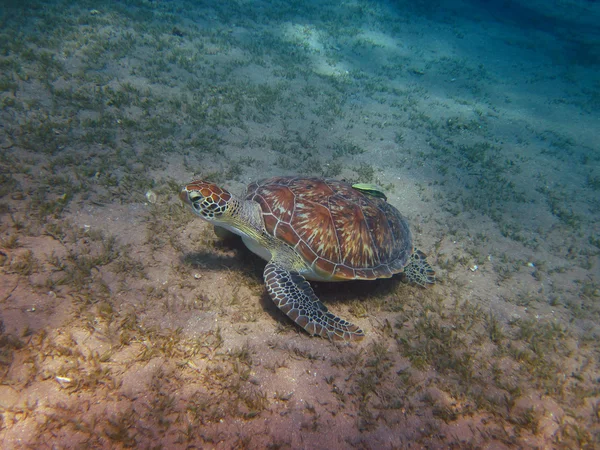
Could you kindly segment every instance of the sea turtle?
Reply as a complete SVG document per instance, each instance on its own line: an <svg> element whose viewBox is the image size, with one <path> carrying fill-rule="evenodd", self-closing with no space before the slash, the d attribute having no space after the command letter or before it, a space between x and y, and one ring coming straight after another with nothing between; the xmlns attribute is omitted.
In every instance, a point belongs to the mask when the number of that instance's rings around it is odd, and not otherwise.
<svg viewBox="0 0 600 450"><path fill-rule="evenodd" d="M359 189L339 180L310 177L291 176L266 179L249 184L244 200L208 181L193 181L182 189L180 198L196 215L213 224L241 236L245 246L268 262L264 271L264 280L270 297L281 310L310 334L337 340L353 340L362 338L365 334L359 327L332 314L317 297L307 280L325 281L368 280L390 277L402 271L408 280L423 286L434 283L434 272L421 251L415 250L408 222L400 212L386 201L376 188Z"/></svg>

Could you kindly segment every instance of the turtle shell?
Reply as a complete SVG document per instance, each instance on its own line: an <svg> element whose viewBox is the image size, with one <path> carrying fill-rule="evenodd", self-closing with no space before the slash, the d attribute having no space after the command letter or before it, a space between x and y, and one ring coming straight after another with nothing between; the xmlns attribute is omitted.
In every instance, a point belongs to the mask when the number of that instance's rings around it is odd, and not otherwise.
<svg viewBox="0 0 600 450"><path fill-rule="evenodd" d="M347 183L332 179L301 177L276 177L249 184L246 200L256 201L260 205L267 232L295 249L319 278L332 281L341 280L386 278L401 271L406 266L413 251L412 236L407 221L398 210L381 198L363 193Z"/></svg>

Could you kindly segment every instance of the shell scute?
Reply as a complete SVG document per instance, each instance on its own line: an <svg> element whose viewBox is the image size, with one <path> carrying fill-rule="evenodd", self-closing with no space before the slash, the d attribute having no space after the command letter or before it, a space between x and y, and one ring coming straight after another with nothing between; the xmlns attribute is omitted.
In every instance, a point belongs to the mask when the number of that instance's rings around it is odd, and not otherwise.
<svg viewBox="0 0 600 450"><path fill-rule="evenodd" d="M292 219L291 224L297 235L304 242L318 255L326 259L333 261L339 261L339 247L337 243L337 230L332 220L330 212L325 206L315 202L307 201L303 197L302 201L296 203L295 213Z"/></svg>
<svg viewBox="0 0 600 450"><path fill-rule="evenodd" d="M303 257L306 262L310 265L318 258L318 256L304 241L300 240L296 246L296 251Z"/></svg>
<svg viewBox="0 0 600 450"><path fill-rule="evenodd" d="M337 265L334 270L332 275L336 278L345 279L352 279L356 278L356 271L344 265Z"/></svg>
<svg viewBox="0 0 600 450"><path fill-rule="evenodd" d="M276 227L274 235L278 238L288 243L297 242L298 238L296 232L292 226L286 222L280 221Z"/></svg>
<svg viewBox="0 0 600 450"><path fill-rule="evenodd" d="M336 265L332 262L320 257L315 260L313 264L315 271L325 276L331 276L334 272Z"/></svg>
<svg viewBox="0 0 600 450"><path fill-rule="evenodd" d="M275 235L275 229L279 222L279 220L272 214L263 214L263 218L265 226L266 229L269 234L274 235Z"/></svg>

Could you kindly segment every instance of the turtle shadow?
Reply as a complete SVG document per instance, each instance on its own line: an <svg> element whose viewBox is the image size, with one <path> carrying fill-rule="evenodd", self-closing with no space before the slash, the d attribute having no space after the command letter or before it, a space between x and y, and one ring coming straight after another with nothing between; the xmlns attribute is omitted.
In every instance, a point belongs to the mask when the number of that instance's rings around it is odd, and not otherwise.
<svg viewBox="0 0 600 450"><path fill-rule="evenodd" d="M380 297L392 296L401 286L408 286L400 273L390 278L385 279L331 282L321 282L309 281L315 293L325 306L336 308L337 306L348 305L355 301L368 301ZM276 307L265 289L260 297L260 305L272 317L283 324L287 324L289 319Z"/></svg>
<svg viewBox="0 0 600 450"><path fill-rule="evenodd" d="M219 255L206 251L199 251L195 252L189 252L181 255L180 260L181 263L187 266L195 269L212 270L219 270L219 268L231 268L235 266L235 256L229 256Z"/></svg>
<svg viewBox="0 0 600 450"><path fill-rule="evenodd" d="M390 295L396 291L399 286L407 284L402 281L402 276L399 274L387 279L364 280L331 282L310 282L317 295L325 304L343 304L355 301L367 301L372 298Z"/></svg>
<svg viewBox="0 0 600 450"><path fill-rule="evenodd" d="M354 301L367 301L376 297L392 296L400 286L406 285L401 275L396 275L391 278L385 279L352 281L332 282L310 282L316 295L322 302L326 306L335 314L343 314L339 309L343 305L348 305ZM277 323L284 329L294 330L300 334L305 333L302 328L286 316L283 312L279 310L270 297L265 289L260 296L259 301L260 307L269 315L271 319ZM348 320L349 317L342 317Z"/></svg>
<svg viewBox="0 0 600 450"><path fill-rule="evenodd" d="M238 236L234 235L225 239L219 239L215 244L215 251L207 250L199 250L182 254L180 257L180 262L189 267L206 271L217 271L225 269L249 273L262 280L262 274L266 263L259 257L248 250Z"/></svg>
<svg viewBox="0 0 600 450"><path fill-rule="evenodd" d="M221 250L230 254L220 254L210 250L186 253L180 258L183 264L198 269L216 271L226 269L244 272L262 283L264 269L266 262L248 249L243 243L239 236L233 235L224 239L219 239L216 244L216 249ZM323 282L309 281L317 296L326 306L335 308L339 305L347 305L355 301L367 301L379 297L391 296L401 285L405 285L401 273L390 278L384 279L334 282ZM276 306L264 288L259 298L259 303L261 307L272 319L285 326L296 327Z"/></svg>

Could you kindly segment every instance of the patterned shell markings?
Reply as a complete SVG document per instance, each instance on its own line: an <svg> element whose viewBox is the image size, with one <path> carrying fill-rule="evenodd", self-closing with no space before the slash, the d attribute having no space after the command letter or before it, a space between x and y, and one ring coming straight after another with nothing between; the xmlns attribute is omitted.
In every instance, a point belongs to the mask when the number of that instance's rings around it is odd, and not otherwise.
<svg viewBox="0 0 600 450"><path fill-rule="evenodd" d="M257 201L262 209L266 228L269 233L296 248L306 261L325 275L338 279L370 279L388 277L400 271L405 266L412 251L412 241L407 222L398 211L383 200L363 194L345 183L330 179L326 180L314 178L277 178L251 184L248 188L246 199Z"/></svg>

